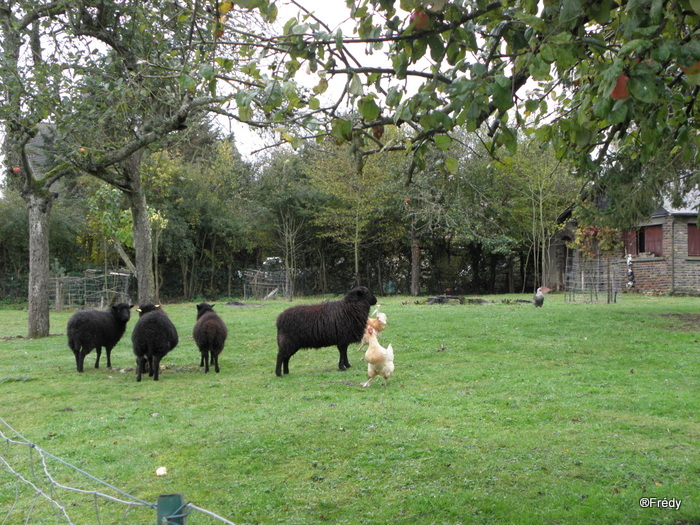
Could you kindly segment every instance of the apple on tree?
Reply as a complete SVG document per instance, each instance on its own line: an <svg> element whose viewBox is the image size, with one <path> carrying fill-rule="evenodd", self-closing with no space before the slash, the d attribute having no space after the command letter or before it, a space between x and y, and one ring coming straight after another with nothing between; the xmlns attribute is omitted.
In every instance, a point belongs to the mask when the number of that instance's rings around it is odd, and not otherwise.
<svg viewBox="0 0 700 525"><path fill-rule="evenodd" d="M429 15L424 11L417 10L412 13L409 18L409 23L412 24L415 29L420 30L425 30L429 28L431 21Z"/></svg>
<svg viewBox="0 0 700 525"><path fill-rule="evenodd" d="M627 85L629 78L627 75L623 74L617 78L616 84L611 93L610 97L615 100L624 100L630 97L630 93L629 89Z"/></svg>
<svg viewBox="0 0 700 525"><path fill-rule="evenodd" d="M680 66L680 68L683 72L687 74L692 75L700 73L700 61L697 62L697 63L691 66L687 67Z"/></svg>
<svg viewBox="0 0 700 525"><path fill-rule="evenodd" d="M687 82L691 85L696 86L700 86L700 60L697 63L691 66L687 67L680 66L680 68L686 75Z"/></svg>

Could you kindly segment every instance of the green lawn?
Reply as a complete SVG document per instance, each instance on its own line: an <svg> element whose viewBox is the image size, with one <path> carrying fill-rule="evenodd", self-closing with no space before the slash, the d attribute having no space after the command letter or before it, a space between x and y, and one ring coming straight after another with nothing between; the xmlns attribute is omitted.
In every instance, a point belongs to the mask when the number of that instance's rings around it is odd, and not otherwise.
<svg viewBox="0 0 700 525"><path fill-rule="evenodd" d="M237 523L365 523L700 524L700 362L700 299L622 295L618 304L566 303L563 295L549 294L541 310L530 305L501 303L501 296L484 305L425 305L407 297L378 298L389 324L379 341L394 346L396 370L386 387L379 378L368 389L360 386L367 376L361 352L350 349L352 369L339 373L336 348L300 351L290 361L290 375L278 379L274 374L276 351L275 317L291 303L276 300L253 308L215 307L229 327L229 339L220 360L221 374L203 373L191 334L196 315L195 304L164 305L180 332L180 345L164 359L161 380L136 383L130 340L135 314L111 359L116 369L94 369L94 352L85 359L85 373L78 374L64 335L70 312L52 313L51 337L32 341L17 336L26 332L26 311L0 310L0 417L41 449L142 500L154 503L160 494L182 493L187 501ZM46 485L42 465L28 447L0 443L1 454L13 468L58 494L75 523L117 523L156 523L155 511L122 506ZM58 522L43 497L33 504L34 491L0 468L0 523L48 523ZM109 491L52 459L46 468L59 483L87 490ZM643 497L681 501L680 509L640 507ZM204 514L194 513L187 523L215 523ZM166 477L154 475L160 465L169 469Z"/></svg>

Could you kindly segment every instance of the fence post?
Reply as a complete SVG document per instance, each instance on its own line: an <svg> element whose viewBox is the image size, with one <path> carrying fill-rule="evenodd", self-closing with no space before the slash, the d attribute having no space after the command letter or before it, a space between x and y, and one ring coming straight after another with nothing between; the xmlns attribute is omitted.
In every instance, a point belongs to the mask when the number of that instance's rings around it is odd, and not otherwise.
<svg viewBox="0 0 700 525"><path fill-rule="evenodd" d="M159 495L157 503L157 525L185 525L187 514L183 512L185 506L184 499L182 494L171 494L167 495Z"/></svg>

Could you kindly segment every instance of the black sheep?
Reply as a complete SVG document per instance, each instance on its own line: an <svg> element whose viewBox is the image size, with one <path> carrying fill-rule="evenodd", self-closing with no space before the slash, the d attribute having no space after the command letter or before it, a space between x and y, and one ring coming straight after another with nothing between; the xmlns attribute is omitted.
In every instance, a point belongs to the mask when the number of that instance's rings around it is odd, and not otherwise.
<svg viewBox="0 0 700 525"><path fill-rule="evenodd" d="M99 310L89 309L76 312L69 320L67 324L67 333L68 345L74 353L78 372L84 372L84 357L96 348L96 355L95 368L99 368L99 362L103 346L106 350L107 367L111 369L111 351L124 334L126 325L130 318L130 309L134 306L128 303L112 304L107 310Z"/></svg>
<svg viewBox="0 0 700 525"><path fill-rule="evenodd" d="M205 373L209 372L209 361L211 355L211 362L218 374L220 372L218 357L222 351L227 337L227 327L223 321L213 309L213 306L203 302L196 305L197 309L197 320L193 329L193 337L201 353L200 367L205 366Z"/></svg>
<svg viewBox="0 0 700 525"><path fill-rule="evenodd" d="M161 309L160 305L156 305L152 303L141 303L137 309L138 314L139 312L139 317L141 317L145 314L156 310L161 310Z"/></svg>
<svg viewBox="0 0 700 525"><path fill-rule="evenodd" d="M366 327L370 306L375 305L377 301L373 294L364 285L350 290L343 299L310 305L300 305L286 309L277 318L277 332L278 351L276 369L276 376L289 373L289 359L301 348L319 348L337 345L339 352L339 370L343 371L351 366L347 357L348 344L359 342L362 338Z"/></svg>
<svg viewBox="0 0 700 525"><path fill-rule="evenodd" d="M160 361L167 353L176 347L179 341L175 326L164 311L158 307L149 303L139 306L140 317L136 324L132 333L132 341L133 351L136 357L137 369L137 381L141 381L142 375L145 371L157 381L159 376Z"/></svg>
<svg viewBox="0 0 700 525"><path fill-rule="evenodd" d="M141 303L137 309L138 315L139 313L139 318L145 314L152 311L157 310L161 310L160 304L156 305L152 303ZM149 372L149 366L147 360L144 367L143 373Z"/></svg>

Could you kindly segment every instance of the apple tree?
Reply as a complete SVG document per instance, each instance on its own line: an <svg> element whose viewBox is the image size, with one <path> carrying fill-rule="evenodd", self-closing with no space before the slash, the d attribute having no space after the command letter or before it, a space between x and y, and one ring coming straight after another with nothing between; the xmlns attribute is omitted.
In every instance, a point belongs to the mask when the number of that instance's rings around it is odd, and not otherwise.
<svg viewBox="0 0 700 525"><path fill-rule="evenodd" d="M88 173L120 189L127 197L133 218L135 257L140 302L153 298L152 239L140 171L141 158L146 149L163 147L171 134L181 131L210 112L219 112L231 93L221 94L213 70L230 85L253 82L235 57L245 56L250 42L258 43L259 38L250 32L256 22L245 13L228 21L226 31L237 31L236 43L221 44L227 12L234 8L231 2L213 3L199 1L181 4L169 1L139 2L96 0L25 0L0 3L0 122L2 126L5 173L8 182L19 189L29 212L30 259L29 264L29 336L44 336L49 334L48 297L49 262L48 245L48 220L58 180L80 173Z"/></svg>
<svg viewBox="0 0 700 525"><path fill-rule="evenodd" d="M277 56L259 75L271 81L237 96L239 113L251 116L264 100L268 104L262 115L281 121L293 110L297 129L280 126L280 135L294 145L325 130L339 140L355 143L362 136L364 154L397 146L412 150L416 167L421 164L430 146L447 147L457 127L476 133L493 154L512 154L523 133L551 146L559 157L572 162L580 175L605 181L606 168L622 162L627 170L639 170L662 149L672 155L694 160L699 145L696 100L700 84L700 14L697 2L648 0L590 2L582 0L452 0L350 0L346 2L353 25L333 28L299 0L300 15L285 22L283 34L272 40ZM386 125L398 125L411 130L403 144L390 143L375 131ZM289 86L302 75L313 86L302 92ZM239 0L240 4L269 10L268 0ZM455 159L447 164L453 171L458 166Z"/></svg>

